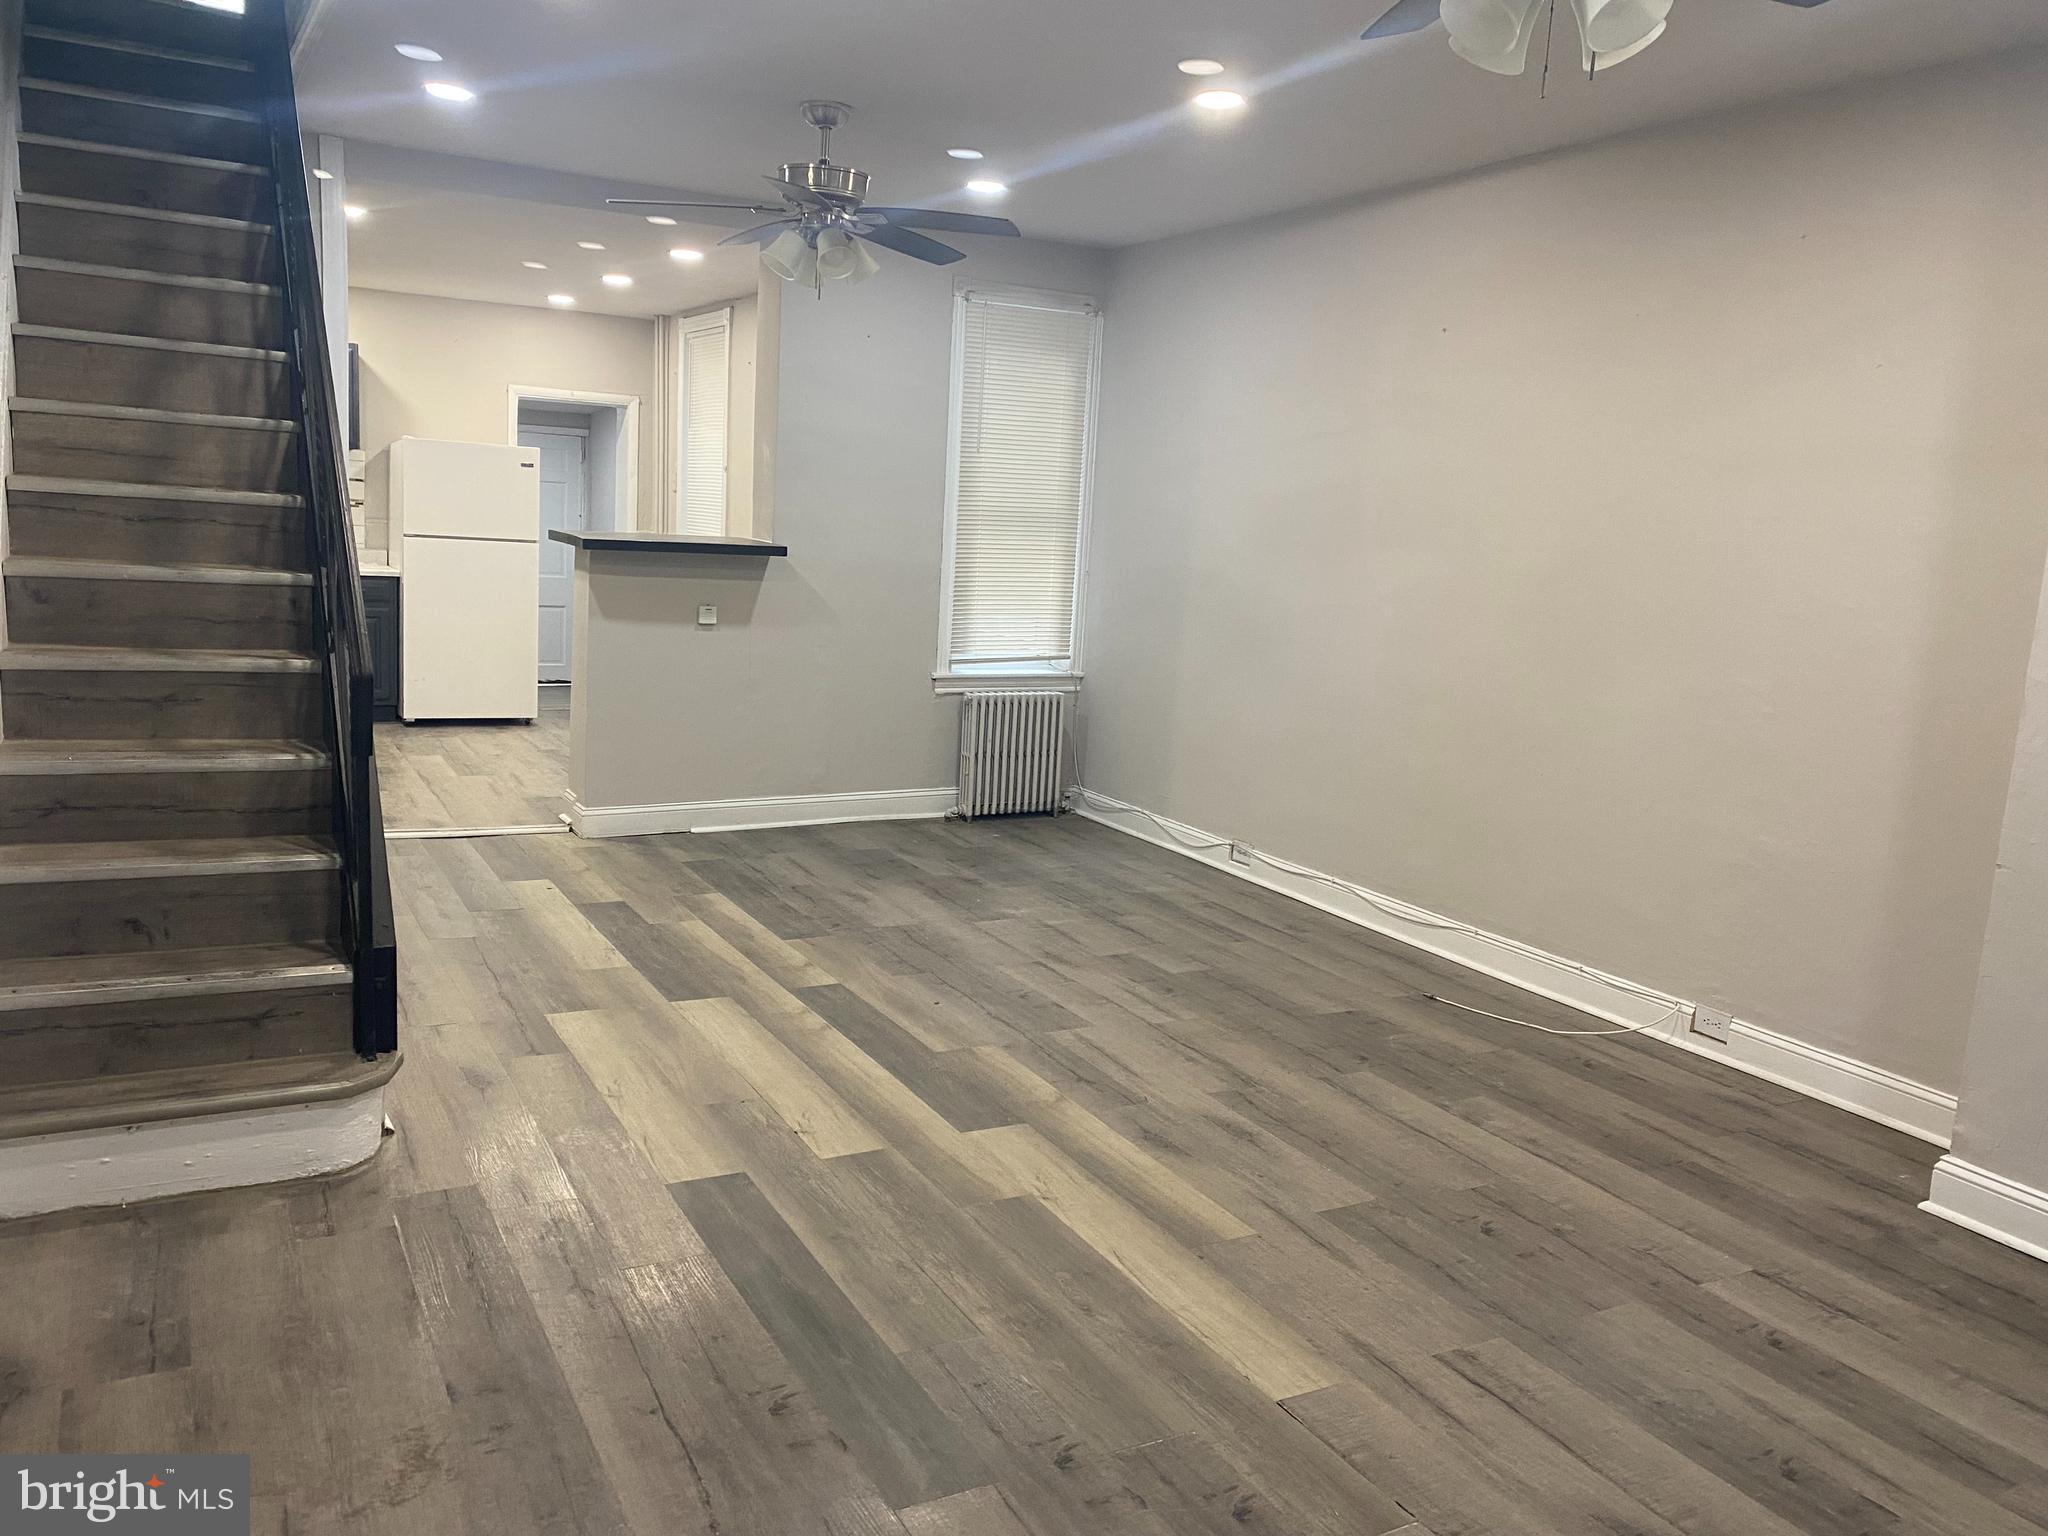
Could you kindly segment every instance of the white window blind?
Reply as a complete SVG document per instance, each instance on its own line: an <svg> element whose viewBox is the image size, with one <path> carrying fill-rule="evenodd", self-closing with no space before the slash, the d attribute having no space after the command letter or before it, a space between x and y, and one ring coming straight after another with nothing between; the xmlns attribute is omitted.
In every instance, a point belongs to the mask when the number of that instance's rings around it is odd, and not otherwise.
<svg viewBox="0 0 2048 1536"><path fill-rule="evenodd" d="M727 531L727 496L730 326L729 312L683 320L678 366L680 408L677 531L722 537Z"/></svg>
<svg viewBox="0 0 2048 1536"><path fill-rule="evenodd" d="M950 599L944 642L949 666L1014 664L1070 665L1073 656L1080 544L1088 487L1099 317L1092 304L1050 296L968 293L962 294L957 312L959 372L950 535Z"/></svg>

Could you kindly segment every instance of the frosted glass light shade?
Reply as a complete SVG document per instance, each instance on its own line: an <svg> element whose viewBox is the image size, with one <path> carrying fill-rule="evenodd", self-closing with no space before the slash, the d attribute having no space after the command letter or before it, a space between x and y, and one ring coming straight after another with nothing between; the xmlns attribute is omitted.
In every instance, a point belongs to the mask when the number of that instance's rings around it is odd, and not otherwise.
<svg viewBox="0 0 2048 1536"><path fill-rule="evenodd" d="M1585 48L1597 55L1623 52L1646 45L1662 28L1672 8L1673 0L1570 0Z"/></svg>
<svg viewBox="0 0 2048 1536"><path fill-rule="evenodd" d="M818 255L799 231L791 228L779 236L762 252L763 265L783 279L808 285L815 283L818 276Z"/></svg>
<svg viewBox="0 0 2048 1536"><path fill-rule="evenodd" d="M1607 69L1640 54L1665 33L1668 24L1660 22L1656 28L1635 44L1627 48L1611 52L1596 53L1582 42L1582 66L1589 74Z"/></svg>
<svg viewBox="0 0 2048 1536"><path fill-rule="evenodd" d="M1548 0L1442 0L1441 11L1442 20L1461 56L1472 57L1504 54L1515 48L1529 29L1534 13L1546 4Z"/></svg>
<svg viewBox="0 0 2048 1536"><path fill-rule="evenodd" d="M1486 46L1503 35L1496 16L1488 16L1470 33L1451 28L1450 45L1459 56L1480 67L1501 75L1518 75L1524 72L1531 42L1548 10L1547 0L1514 0L1513 18L1516 29L1503 47ZM1482 6L1497 12L1509 9L1499 0L1469 0L1476 10ZM1443 12L1448 24L1454 3L1465 4L1468 0L1444 0Z"/></svg>
<svg viewBox="0 0 2048 1536"><path fill-rule="evenodd" d="M855 259L852 268L846 275L846 280L851 284L857 284L866 280L880 270L880 265L865 242L857 239L851 242Z"/></svg>

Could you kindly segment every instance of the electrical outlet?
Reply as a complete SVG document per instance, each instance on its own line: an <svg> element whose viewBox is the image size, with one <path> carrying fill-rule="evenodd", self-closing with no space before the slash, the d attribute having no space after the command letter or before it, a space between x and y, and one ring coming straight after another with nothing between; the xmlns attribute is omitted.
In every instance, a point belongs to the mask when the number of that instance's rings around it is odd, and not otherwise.
<svg viewBox="0 0 2048 1536"><path fill-rule="evenodd" d="M1229 855L1232 862L1243 865L1251 865L1253 861L1252 851L1249 845L1242 842L1234 841L1230 844Z"/></svg>
<svg viewBox="0 0 2048 1536"><path fill-rule="evenodd" d="M1732 1015L1726 1011L1701 1004L1696 1004L1693 1013L1692 1032L1722 1043L1728 1042L1732 1023Z"/></svg>

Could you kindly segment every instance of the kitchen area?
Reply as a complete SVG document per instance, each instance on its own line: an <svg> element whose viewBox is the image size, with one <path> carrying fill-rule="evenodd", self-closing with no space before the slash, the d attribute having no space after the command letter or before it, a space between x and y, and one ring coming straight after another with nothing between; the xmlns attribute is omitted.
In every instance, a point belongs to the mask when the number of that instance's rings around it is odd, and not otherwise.
<svg viewBox="0 0 2048 1536"><path fill-rule="evenodd" d="M575 547L559 538L750 522L755 513L758 405L756 296L750 292L696 315L649 317L563 313L354 287L350 292L351 503L374 663L377 746L387 828L397 837L484 831L563 831L569 803Z"/></svg>
<svg viewBox="0 0 2048 1536"><path fill-rule="evenodd" d="M351 485L374 670L379 759L387 825L395 833L421 834L458 829L557 829L566 762L567 688L564 676L549 681L541 644L544 500L565 501L559 482L543 487L539 448L522 444L462 443L407 437L369 454L352 455Z"/></svg>

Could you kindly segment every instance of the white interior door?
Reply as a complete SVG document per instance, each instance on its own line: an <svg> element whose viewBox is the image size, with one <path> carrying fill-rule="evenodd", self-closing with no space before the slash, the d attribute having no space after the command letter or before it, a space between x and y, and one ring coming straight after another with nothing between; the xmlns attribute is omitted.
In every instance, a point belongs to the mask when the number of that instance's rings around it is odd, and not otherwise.
<svg viewBox="0 0 2048 1536"><path fill-rule="evenodd" d="M550 529L582 531L587 525L585 453L587 439L581 434L522 427L519 443L538 452L540 493L539 604L539 682L569 681L571 673L571 597L573 585L573 548L549 538Z"/></svg>

